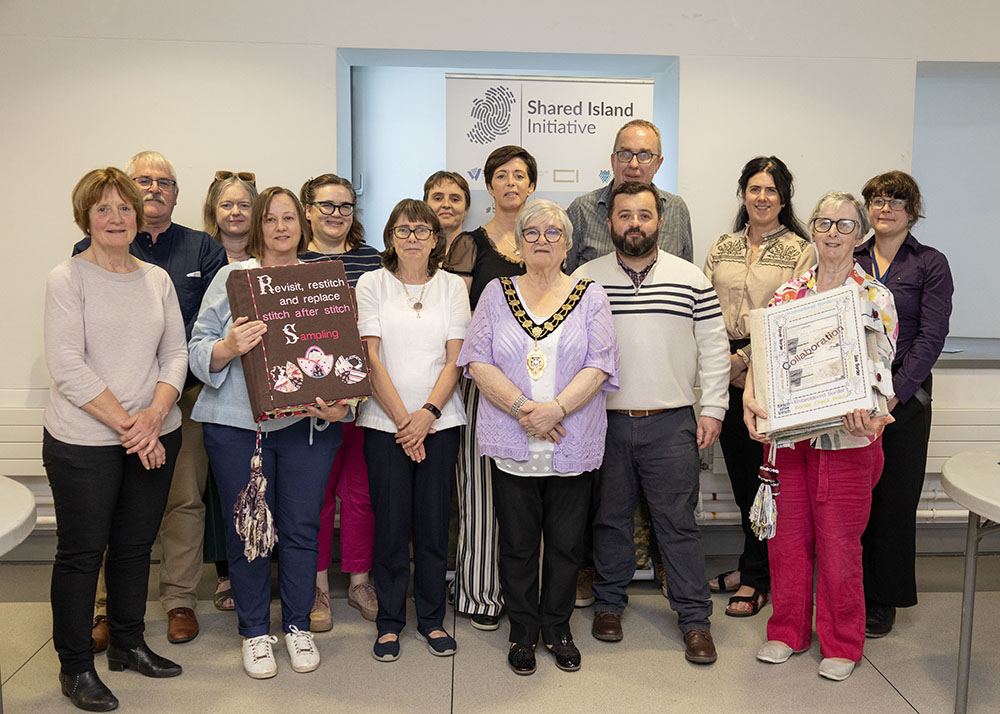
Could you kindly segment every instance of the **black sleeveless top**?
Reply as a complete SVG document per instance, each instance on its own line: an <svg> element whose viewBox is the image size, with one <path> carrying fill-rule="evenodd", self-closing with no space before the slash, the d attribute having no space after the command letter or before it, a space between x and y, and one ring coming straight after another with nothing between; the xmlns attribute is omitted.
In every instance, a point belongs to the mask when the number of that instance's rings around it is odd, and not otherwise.
<svg viewBox="0 0 1000 714"><path fill-rule="evenodd" d="M512 262L498 252L482 226L473 231L460 234L453 243L443 264L444 269L457 274L471 276L470 303L474 311L481 294L489 282L496 278L522 275L526 272L523 262Z"/></svg>

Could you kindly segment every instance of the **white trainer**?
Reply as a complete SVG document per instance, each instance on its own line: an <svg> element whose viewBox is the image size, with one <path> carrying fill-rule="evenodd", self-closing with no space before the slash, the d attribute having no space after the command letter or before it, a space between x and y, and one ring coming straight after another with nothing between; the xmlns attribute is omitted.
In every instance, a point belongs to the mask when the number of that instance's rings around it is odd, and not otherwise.
<svg viewBox="0 0 1000 714"><path fill-rule="evenodd" d="M303 632L293 625L285 636L285 644L289 654L292 668L295 672L304 673L316 670L320 664L320 655L314 640L314 635L310 632Z"/></svg>
<svg viewBox="0 0 1000 714"><path fill-rule="evenodd" d="M820 676L835 681L842 681L847 679L852 673L855 667L856 663L853 661L840 658L823 658L820 664L818 672Z"/></svg>
<svg viewBox="0 0 1000 714"><path fill-rule="evenodd" d="M251 638L244 638L242 646L242 654L244 670L248 676L257 679L264 679L274 677L278 671L272 647L277 641L276 637L268 635L262 635Z"/></svg>
<svg viewBox="0 0 1000 714"><path fill-rule="evenodd" d="M766 641L759 649L756 656L759 661L776 664L780 664L785 662L790 658L792 654L797 654L802 651L796 651L786 644L779 641Z"/></svg>

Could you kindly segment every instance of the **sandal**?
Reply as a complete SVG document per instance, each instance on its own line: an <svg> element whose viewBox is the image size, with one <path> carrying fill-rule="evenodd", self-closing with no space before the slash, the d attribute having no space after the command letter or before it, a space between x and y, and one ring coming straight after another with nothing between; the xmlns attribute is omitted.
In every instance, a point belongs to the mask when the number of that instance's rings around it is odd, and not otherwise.
<svg viewBox="0 0 1000 714"><path fill-rule="evenodd" d="M217 610L224 611L230 611L235 610L235 605L232 587L222 588L223 583L229 583L229 577L219 577L217 589L213 597L214 606Z"/></svg>
<svg viewBox="0 0 1000 714"><path fill-rule="evenodd" d="M738 584L734 587L727 587L725 582L727 577L736 571L735 569L721 573L711 580L709 582L710 591L714 593L723 593L734 592L739 589L740 585Z"/></svg>
<svg viewBox="0 0 1000 714"><path fill-rule="evenodd" d="M732 617L750 617L756 615L767 603L769 599L769 594L753 586L753 594L749 596L732 596L729 600L729 604L725 611L726 615ZM731 606L736 603L745 603L749 603L749 610L732 610Z"/></svg>

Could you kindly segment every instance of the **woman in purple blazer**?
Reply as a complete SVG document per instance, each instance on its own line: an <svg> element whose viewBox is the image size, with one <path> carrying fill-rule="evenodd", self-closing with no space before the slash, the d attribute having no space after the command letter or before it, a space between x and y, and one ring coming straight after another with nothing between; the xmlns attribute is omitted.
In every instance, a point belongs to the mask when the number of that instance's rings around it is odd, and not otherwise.
<svg viewBox="0 0 1000 714"><path fill-rule="evenodd" d="M481 452L494 460L494 503L499 525L500 576L511 626L508 662L516 674L526 675L535 672L534 650L539 634L561 670L572 671L580 668L580 656L569 629L589 501L592 473L602 462L607 424L604 391L618 389L618 351L609 302L602 288L588 280L575 281L561 269L572 239L572 226L564 210L551 201L538 200L525 207L515 225L516 242L525 264L524 276L492 280L480 297L458 363L481 389L477 430ZM540 590L538 560L543 536L542 581Z"/></svg>

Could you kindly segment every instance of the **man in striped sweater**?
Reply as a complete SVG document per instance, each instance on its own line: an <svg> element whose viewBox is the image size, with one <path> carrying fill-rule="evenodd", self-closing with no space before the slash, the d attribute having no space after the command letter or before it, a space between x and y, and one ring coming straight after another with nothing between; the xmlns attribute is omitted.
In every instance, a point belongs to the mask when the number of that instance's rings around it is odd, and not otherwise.
<svg viewBox="0 0 1000 714"><path fill-rule="evenodd" d="M702 537L694 516L699 490L699 450L711 447L717 439L728 403L729 358L727 337L718 299L709 281L693 264L657 248L657 232L662 221L661 206L651 185L631 182L615 185L608 204L608 222L616 252L583 264L573 276L591 278L603 286L610 300L621 354L621 390L607 395L608 426L604 461L600 471L599 501L594 523L594 560L600 579L593 584L596 601L592 635L605 642L622 640L621 617L628 600L626 589L634 573L633 520L639 488L646 494L652 523L665 568L670 602L684 637L686 659L706 665L718 659L708 623L712 605L705 578ZM694 413L696 377L701 385L701 414L696 420Z"/></svg>

